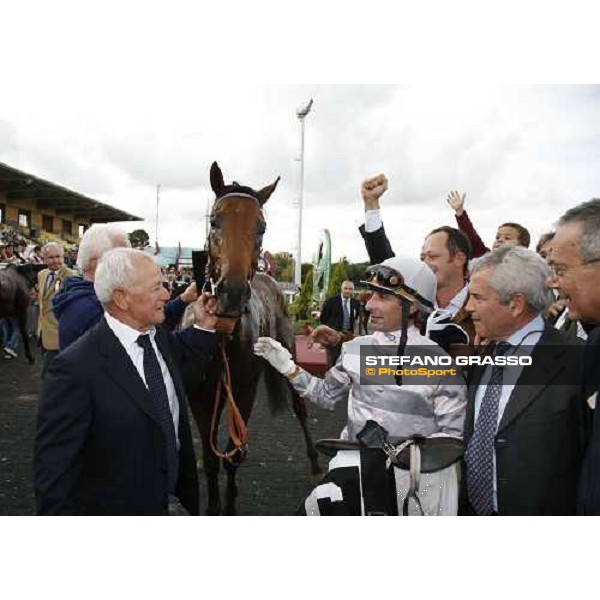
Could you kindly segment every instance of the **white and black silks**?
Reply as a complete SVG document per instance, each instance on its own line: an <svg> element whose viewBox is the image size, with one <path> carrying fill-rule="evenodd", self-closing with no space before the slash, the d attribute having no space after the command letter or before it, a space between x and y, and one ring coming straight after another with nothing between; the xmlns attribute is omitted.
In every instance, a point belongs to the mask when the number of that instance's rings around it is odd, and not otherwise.
<svg viewBox="0 0 600 600"><path fill-rule="evenodd" d="M361 434L371 429L358 444L341 440L323 440L317 445L325 443L324 448L331 450L338 444L339 448L329 464L329 470L323 483L315 488L299 509L298 514L308 516L431 516L456 515L458 507L457 487L458 483L458 463L463 452L462 440L458 438L410 438L394 444L388 443L385 430L370 420ZM379 435L381 443L372 443ZM383 438L378 434L383 431Z"/></svg>

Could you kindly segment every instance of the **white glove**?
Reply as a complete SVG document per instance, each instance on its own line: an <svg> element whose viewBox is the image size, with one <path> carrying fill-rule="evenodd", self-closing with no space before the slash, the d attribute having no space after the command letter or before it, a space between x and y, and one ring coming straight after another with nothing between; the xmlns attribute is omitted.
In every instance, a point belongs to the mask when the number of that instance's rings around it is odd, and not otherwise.
<svg viewBox="0 0 600 600"><path fill-rule="evenodd" d="M289 351L283 347L281 343L269 337L259 337L254 346L254 354L265 359L268 362L279 372L284 375L287 375L295 369L295 364L292 359Z"/></svg>

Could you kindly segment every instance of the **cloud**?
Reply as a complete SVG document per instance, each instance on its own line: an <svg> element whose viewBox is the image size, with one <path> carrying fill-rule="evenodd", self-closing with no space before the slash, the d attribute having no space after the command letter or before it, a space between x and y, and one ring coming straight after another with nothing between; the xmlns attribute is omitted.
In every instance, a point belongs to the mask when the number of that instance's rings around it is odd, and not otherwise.
<svg viewBox="0 0 600 600"><path fill-rule="evenodd" d="M600 86L487 86L245 85L179 84L175 76L168 86L145 78L122 95L96 88L69 99L56 94L43 103L33 102L34 94L5 98L0 121L0 160L145 218L143 225L153 238L156 212L156 185L161 184L160 237L162 245L203 245L206 204L213 196L209 183L209 165L217 159L227 181L235 180L259 189L281 175L281 184L267 205L268 223L265 245L272 251L295 250L299 183L300 124L296 116L297 107L314 97L312 110L305 122L305 154L303 258L309 258L317 244L320 228L331 229L334 257L346 256L351 260L365 260L366 254L356 228L363 214L359 188L364 178L384 171L391 185L382 202L386 227L396 247L416 256L425 233L442 224L455 225L453 213L444 201L449 190L458 189L467 193L467 209L484 240L490 244L498 224L508 220L522 222L536 236L551 225L567 207L597 195L600 184Z"/></svg>

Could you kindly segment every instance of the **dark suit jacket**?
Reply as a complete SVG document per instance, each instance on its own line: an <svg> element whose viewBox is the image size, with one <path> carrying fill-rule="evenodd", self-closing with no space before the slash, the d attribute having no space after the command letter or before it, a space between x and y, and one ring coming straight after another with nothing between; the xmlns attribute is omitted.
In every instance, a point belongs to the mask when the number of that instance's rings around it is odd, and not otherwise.
<svg viewBox="0 0 600 600"><path fill-rule="evenodd" d="M341 295L337 294L326 299L321 310L320 319L321 324L326 325L336 330L343 331L343 308ZM350 298L350 331L353 331L355 321L358 317L360 304L355 298Z"/></svg>
<svg viewBox="0 0 600 600"><path fill-rule="evenodd" d="M38 514L129 515L166 515L168 508L168 487L167 460L163 442L163 432L153 410L148 391L126 352L104 319L58 355L46 372L39 403L35 461L35 487ZM183 381L198 380L207 370L217 346L217 335L191 328L174 334L159 326L155 340L172 376L179 402L179 473L175 493L189 513L198 514L198 481Z"/></svg>
<svg viewBox="0 0 600 600"><path fill-rule="evenodd" d="M582 469L578 495L578 514L589 515L600 515L600 399L597 399L600 395L600 327L590 332L586 347L581 395L587 411L587 431L589 440ZM587 402L588 398L596 393L596 408L592 412Z"/></svg>
<svg viewBox="0 0 600 600"><path fill-rule="evenodd" d="M574 343L547 324L546 329L531 355L533 366L524 368L505 409L495 437L497 476L498 510L499 515L569 515L575 513L576 488L581 464L584 438L583 425L584 409L579 390L581 352L573 350ZM469 443L474 427L475 394L486 367L474 367L470 370L468 382L468 400L464 434L465 444ZM473 514L467 495L465 465L463 461L459 514Z"/></svg>

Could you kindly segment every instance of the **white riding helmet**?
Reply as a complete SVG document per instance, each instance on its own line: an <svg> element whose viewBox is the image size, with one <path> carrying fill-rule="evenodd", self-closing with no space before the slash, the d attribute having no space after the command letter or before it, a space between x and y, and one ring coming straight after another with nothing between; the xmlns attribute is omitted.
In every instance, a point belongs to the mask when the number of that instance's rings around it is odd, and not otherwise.
<svg viewBox="0 0 600 600"><path fill-rule="evenodd" d="M429 267L423 262L417 259L406 257L392 257L379 264L368 267L366 271L366 281L361 282L374 291L396 295L415 303L420 309L429 312L433 310L437 288L437 284L435 276Z"/></svg>

